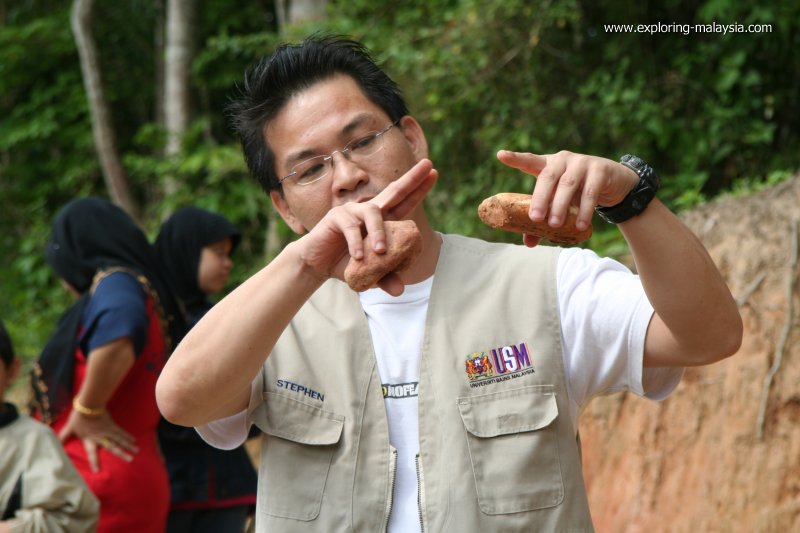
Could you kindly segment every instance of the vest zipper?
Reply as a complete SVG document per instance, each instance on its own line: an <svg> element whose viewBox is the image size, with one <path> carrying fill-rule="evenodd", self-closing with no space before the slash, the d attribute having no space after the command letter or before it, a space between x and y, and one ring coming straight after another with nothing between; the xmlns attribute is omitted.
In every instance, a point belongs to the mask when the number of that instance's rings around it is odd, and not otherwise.
<svg viewBox="0 0 800 533"><path fill-rule="evenodd" d="M398 453L396 449L392 448L391 452L390 469L390 489L388 499L386 504L385 521L383 531L387 533L392 508L397 468L397 457Z"/></svg>
<svg viewBox="0 0 800 533"><path fill-rule="evenodd" d="M420 457L418 453L415 458L415 462L417 478L418 500L418 508L420 525L420 529L421 533L425 533L425 524L423 508L424 500L423 488L422 471L420 463Z"/></svg>

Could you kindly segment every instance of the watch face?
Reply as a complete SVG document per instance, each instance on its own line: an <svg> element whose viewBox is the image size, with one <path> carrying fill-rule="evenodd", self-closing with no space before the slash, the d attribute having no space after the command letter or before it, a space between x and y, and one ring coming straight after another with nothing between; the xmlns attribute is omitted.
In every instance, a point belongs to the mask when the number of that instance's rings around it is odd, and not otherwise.
<svg viewBox="0 0 800 533"><path fill-rule="evenodd" d="M651 167L643 160L637 156L628 154L621 158L620 162L627 165L631 168L654 189L657 190L661 187L660 178L655 170Z"/></svg>
<svg viewBox="0 0 800 533"><path fill-rule="evenodd" d="M647 164L643 161L643 160L636 156L631 156L628 162L630 164L638 169L639 169Z"/></svg>

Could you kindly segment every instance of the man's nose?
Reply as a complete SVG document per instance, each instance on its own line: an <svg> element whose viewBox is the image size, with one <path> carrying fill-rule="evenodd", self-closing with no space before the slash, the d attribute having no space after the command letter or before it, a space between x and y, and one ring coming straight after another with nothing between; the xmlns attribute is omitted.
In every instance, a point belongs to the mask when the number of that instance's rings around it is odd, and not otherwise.
<svg viewBox="0 0 800 533"><path fill-rule="evenodd" d="M347 153L337 151L332 154L331 164L332 184L335 192L346 191L352 191L361 183L367 182L369 178L365 170L357 163L352 160Z"/></svg>

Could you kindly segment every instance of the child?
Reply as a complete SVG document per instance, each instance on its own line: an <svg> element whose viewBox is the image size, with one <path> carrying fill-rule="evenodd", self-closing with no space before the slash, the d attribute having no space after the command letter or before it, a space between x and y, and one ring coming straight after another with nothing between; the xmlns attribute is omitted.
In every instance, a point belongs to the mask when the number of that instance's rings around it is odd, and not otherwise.
<svg viewBox="0 0 800 533"><path fill-rule="evenodd" d="M34 532L38 533L95 531L100 505L71 463L57 438L50 428L18 412L14 405L3 401L6 389L16 378L20 369L20 360L15 357L10 339L0 320L0 533L13 532Z"/></svg>

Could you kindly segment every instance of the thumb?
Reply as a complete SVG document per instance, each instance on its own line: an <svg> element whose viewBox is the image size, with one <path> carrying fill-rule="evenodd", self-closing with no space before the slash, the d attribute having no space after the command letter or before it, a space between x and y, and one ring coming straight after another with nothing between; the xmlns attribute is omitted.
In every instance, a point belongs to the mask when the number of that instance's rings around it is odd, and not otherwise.
<svg viewBox="0 0 800 533"><path fill-rule="evenodd" d="M497 152L497 157L499 161L508 166L522 171L532 175L536 175L544 169L547 163L547 157L543 155L539 155L531 153L508 151L510 150L501 150Z"/></svg>

